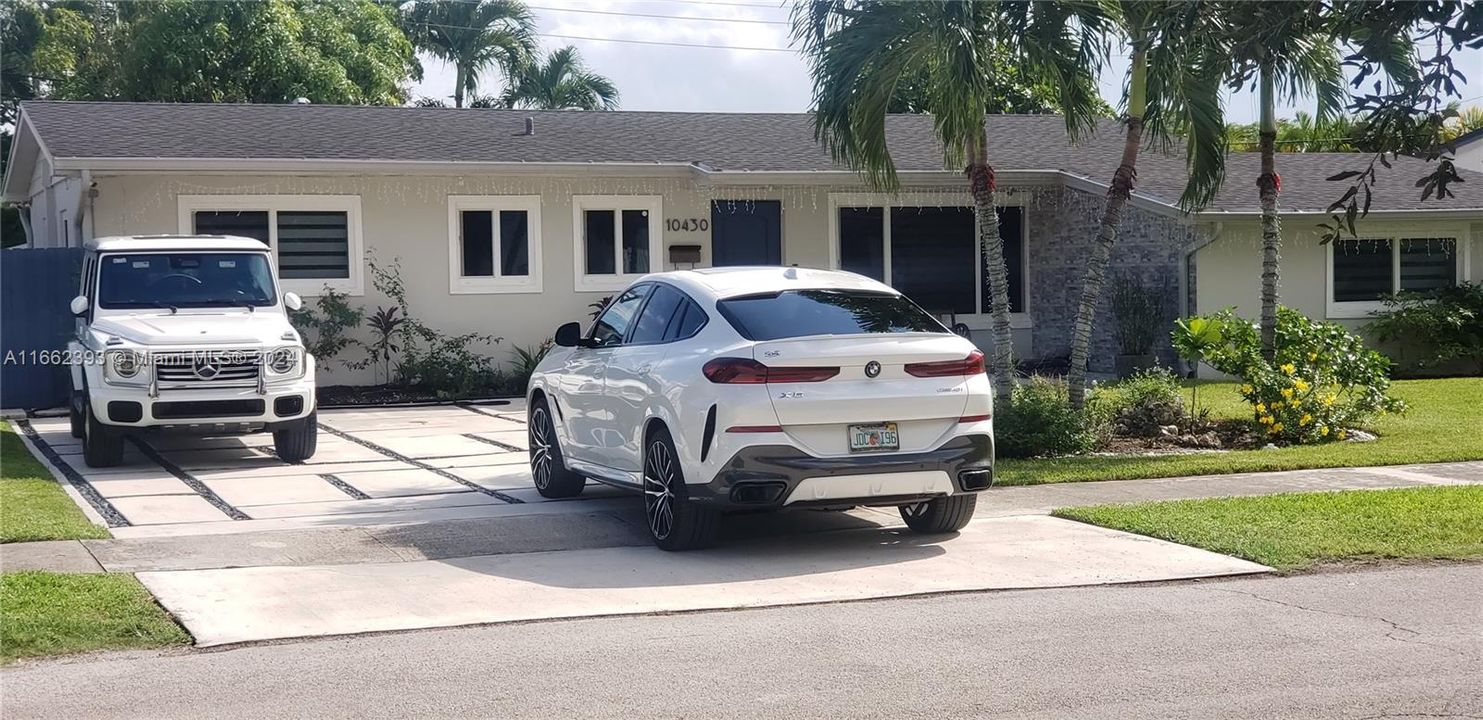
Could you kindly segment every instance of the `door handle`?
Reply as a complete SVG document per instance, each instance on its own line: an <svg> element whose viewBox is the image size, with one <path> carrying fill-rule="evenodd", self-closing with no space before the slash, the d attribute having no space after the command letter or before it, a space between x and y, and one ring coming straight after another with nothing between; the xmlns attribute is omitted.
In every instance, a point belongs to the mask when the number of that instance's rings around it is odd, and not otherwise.
<svg viewBox="0 0 1483 720"><path fill-rule="evenodd" d="M645 375L649 373L652 368L652 364L644 364L635 368L634 372L638 375Z"/></svg>

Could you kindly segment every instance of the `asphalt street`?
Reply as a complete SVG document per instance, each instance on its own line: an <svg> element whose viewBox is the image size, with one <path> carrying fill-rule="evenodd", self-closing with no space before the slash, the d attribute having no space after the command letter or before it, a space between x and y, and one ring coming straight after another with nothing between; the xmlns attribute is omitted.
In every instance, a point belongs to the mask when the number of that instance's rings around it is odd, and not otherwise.
<svg viewBox="0 0 1483 720"><path fill-rule="evenodd" d="M753 610L516 624L196 651L119 654L15 666L0 673L4 718L193 717L966 717L1236 717L1378 718L1483 716L1483 564L1456 564L1153 585L1013 591Z"/></svg>

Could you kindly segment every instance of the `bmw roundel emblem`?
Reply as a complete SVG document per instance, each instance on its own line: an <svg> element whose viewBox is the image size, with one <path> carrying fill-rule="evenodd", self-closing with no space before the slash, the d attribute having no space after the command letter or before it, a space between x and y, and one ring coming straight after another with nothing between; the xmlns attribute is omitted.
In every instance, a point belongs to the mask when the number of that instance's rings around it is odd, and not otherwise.
<svg viewBox="0 0 1483 720"><path fill-rule="evenodd" d="M882 367L878 361L870 361L865 365L864 370L865 375L869 378L875 378L880 374Z"/></svg>

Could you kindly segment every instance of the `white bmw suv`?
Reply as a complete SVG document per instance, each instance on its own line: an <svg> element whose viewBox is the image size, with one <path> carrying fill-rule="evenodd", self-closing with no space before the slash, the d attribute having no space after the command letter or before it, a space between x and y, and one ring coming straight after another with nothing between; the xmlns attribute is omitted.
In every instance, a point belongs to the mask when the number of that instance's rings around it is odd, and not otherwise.
<svg viewBox="0 0 1483 720"><path fill-rule="evenodd" d="M648 526L656 545L669 551L701 547L713 541L721 515L730 510L898 506L907 525L920 533L959 531L972 517L977 493L993 480L992 392L981 352L892 288L853 273L767 266L680 271L646 275L613 299L585 334L576 322L561 326L554 337L558 347L539 364L528 388L530 455L534 483L543 497L558 498L579 495L587 478L643 493Z"/></svg>

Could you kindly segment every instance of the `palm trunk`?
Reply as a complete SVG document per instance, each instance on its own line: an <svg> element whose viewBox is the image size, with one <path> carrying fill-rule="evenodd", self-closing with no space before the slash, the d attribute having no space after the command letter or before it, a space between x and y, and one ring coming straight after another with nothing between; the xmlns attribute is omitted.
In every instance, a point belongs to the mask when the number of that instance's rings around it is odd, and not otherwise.
<svg viewBox="0 0 1483 720"><path fill-rule="evenodd" d="M460 108L464 107L465 91L465 87L467 80L466 67L461 63L455 63L456 67L456 82L454 96L455 107Z"/></svg>
<svg viewBox="0 0 1483 720"><path fill-rule="evenodd" d="M1260 127L1259 144L1261 171L1257 182L1259 190L1262 236L1262 261L1260 327L1261 354L1269 363L1275 358L1281 231L1278 213L1278 197L1280 190L1280 180L1275 170L1275 142L1277 131L1272 67L1268 64L1262 64L1260 80Z"/></svg>
<svg viewBox="0 0 1483 720"><path fill-rule="evenodd" d="M1094 318L1104 286L1106 268L1117 237L1121 214L1136 183L1136 165L1143 127L1143 116L1146 111L1146 87L1147 73L1146 50L1136 49L1132 56L1126 137L1121 162L1113 176L1100 226L1089 256L1074 326L1068 375L1069 400L1073 408L1081 409L1085 403L1087 366Z"/></svg>
<svg viewBox="0 0 1483 720"><path fill-rule="evenodd" d="M967 172L975 208L977 233L982 257L984 277L988 278L991 295L991 322L993 346L991 358L996 396L1000 399L1008 399L1014 386L1013 354L1007 268L1005 262L995 199L995 173L988 163L986 142L982 134L970 149L970 164Z"/></svg>

